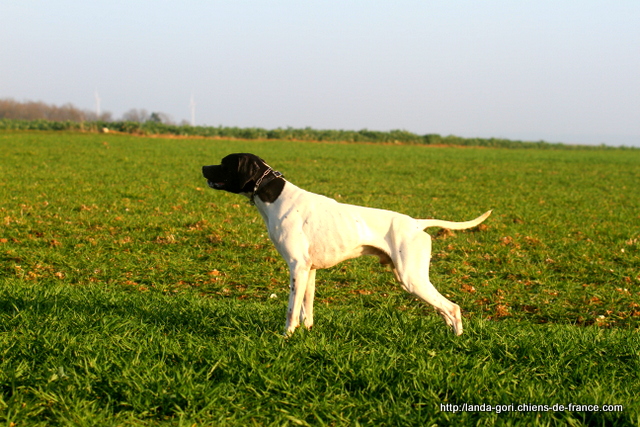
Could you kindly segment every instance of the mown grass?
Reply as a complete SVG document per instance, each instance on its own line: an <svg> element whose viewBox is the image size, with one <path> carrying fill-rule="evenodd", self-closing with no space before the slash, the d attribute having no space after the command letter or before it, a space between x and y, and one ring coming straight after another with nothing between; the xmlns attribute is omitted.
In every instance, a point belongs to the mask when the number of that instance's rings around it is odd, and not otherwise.
<svg viewBox="0 0 640 427"><path fill-rule="evenodd" d="M551 151L432 148L427 147L145 138L117 135L4 132L0 136L0 275L0 419L8 425L151 425L163 423L179 425L275 425L294 424L327 425L509 424L516 425L639 425L640 353L637 324L640 318L640 197L637 190L640 154L634 151ZM493 207L495 213L479 231L436 234L431 281L463 308L466 334L454 338L432 310L399 289L388 272L373 259L352 260L318 274L316 328L282 339L288 271L272 246L257 212L243 198L206 189L199 167L218 162L227 152L254 151L299 186L347 202L400 211L414 216L465 220ZM451 413L441 410L440 403L468 404L622 404L624 412Z"/></svg>

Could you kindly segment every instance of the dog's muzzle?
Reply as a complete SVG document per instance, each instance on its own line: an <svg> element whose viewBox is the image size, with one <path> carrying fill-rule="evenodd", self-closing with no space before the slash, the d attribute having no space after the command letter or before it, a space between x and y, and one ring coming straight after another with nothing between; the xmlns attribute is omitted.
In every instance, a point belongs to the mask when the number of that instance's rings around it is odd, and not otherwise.
<svg viewBox="0 0 640 427"><path fill-rule="evenodd" d="M224 183L220 182L213 182L209 180L207 180L207 183L210 188L217 189L217 190L220 189L224 188Z"/></svg>
<svg viewBox="0 0 640 427"><path fill-rule="evenodd" d="M203 176L207 179L207 183L210 188L217 189L222 189L225 187L225 183L221 181L215 181L211 179L218 174L214 173L219 166L211 165L213 166L202 166L202 172Z"/></svg>

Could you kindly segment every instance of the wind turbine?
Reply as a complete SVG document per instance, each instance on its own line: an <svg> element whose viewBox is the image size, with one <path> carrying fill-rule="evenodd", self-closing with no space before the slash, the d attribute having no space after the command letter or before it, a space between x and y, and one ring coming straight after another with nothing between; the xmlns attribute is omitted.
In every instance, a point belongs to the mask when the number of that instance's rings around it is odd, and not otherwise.
<svg viewBox="0 0 640 427"><path fill-rule="evenodd" d="M194 99L193 93L192 92L190 102L191 120L191 126L195 126L195 109L196 105Z"/></svg>
<svg viewBox="0 0 640 427"><path fill-rule="evenodd" d="M100 102L101 100L98 93L97 88L96 88L94 92L95 99L96 103L96 120L99 120L101 115Z"/></svg>

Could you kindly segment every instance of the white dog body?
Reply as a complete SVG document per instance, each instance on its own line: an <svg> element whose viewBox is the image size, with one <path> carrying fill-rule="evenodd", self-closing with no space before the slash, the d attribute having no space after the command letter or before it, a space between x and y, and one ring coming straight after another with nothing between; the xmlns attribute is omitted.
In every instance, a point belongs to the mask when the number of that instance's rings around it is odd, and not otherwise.
<svg viewBox="0 0 640 427"><path fill-rule="evenodd" d="M315 290L315 270L333 266L345 260L364 255L377 255L383 264L391 264L394 274L404 289L434 306L458 336L463 331L459 307L442 296L429 281L429 264L431 253L431 237L422 230L428 227L438 226L453 229L469 228L479 224L490 215L490 211L472 221L460 223L428 219L417 219L391 211L339 203L333 199L306 191L287 181L281 193L274 203L264 203L257 197L255 203L266 224L270 238L290 268L290 293L286 324L286 332L291 334L302 321L307 328L313 326L313 301Z"/></svg>

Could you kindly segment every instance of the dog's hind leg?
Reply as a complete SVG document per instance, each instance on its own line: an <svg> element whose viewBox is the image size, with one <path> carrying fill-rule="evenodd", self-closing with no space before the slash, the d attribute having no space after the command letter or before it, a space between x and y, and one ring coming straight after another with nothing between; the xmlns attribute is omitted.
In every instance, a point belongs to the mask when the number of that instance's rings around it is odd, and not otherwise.
<svg viewBox="0 0 640 427"><path fill-rule="evenodd" d="M312 268L309 273L307 285L305 291L303 304L300 316L300 322L304 324L307 329L309 329L313 326L314 320L313 321L314 312L313 307L315 292L315 282L316 270Z"/></svg>
<svg viewBox="0 0 640 427"><path fill-rule="evenodd" d="M448 300L439 293L431 283L428 280L424 283L414 287L412 293L433 306L449 327L451 327L455 335L461 335L463 332L460 307L456 304Z"/></svg>
<svg viewBox="0 0 640 427"><path fill-rule="evenodd" d="M395 252L394 262L396 276L400 281L404 289L433 306L443 319L453 330L456 335L462 334L463 330L460 307L442 296L429 280L429 269L431 250L431 239L428 234L420 232L410 236L406 236L398 245Z"/></svg>
<svg viewBox="0 0 640 427"><path fill-rule="evenodd" d="M310 267L296 263L290 266L290 291L287 315L286 320L285 331L286 335L291 335L299 325L302 314L302 308L311 271Z"/></svg>

